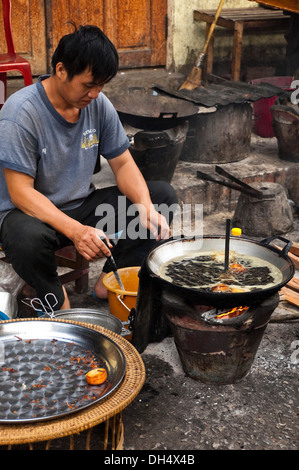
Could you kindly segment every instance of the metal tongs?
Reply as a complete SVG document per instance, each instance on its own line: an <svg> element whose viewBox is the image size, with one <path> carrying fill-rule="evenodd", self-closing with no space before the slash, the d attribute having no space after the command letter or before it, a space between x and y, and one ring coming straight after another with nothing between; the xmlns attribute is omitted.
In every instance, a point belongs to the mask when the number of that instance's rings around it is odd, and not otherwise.
<svg viewBox="0 0 299 470"><path fill-rule="evenodd" d="M54 308L58 303L58 301L56 297L53 293L49 293L44 296L44 301L36 297L31 299L32 298L25 298L21 300L21 302L37 311L40 315L45 314L52 318L55 317L55 313ZM52 300L49 299L51 298Z"/></svg>
<svg viewBox="0 0 299 470"><path fill-rule="evenodd" d="M261 199L263 198L263 193L240 180L227 172L220 167L216 165L214 170L219 174L232 181L232 183L224 180L221 180L217 178L199 171L197 171L197 178L203 179L209 181L217 183L239 191L256 198Z"/></svg>

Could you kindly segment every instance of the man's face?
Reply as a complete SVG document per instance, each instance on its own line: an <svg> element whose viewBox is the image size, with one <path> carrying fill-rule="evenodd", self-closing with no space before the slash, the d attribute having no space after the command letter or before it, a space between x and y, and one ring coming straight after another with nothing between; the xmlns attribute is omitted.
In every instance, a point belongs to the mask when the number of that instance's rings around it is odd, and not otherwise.
<svg viewBox="0 0 299 470"><path fill-rule="evenodd" d="M105 84L95 83L91 72L88 68L80 74L76 75L70 80L67 75L67 73L62 64L59 72L60 84L59 90L61 97L67 104L76 108L81 109L86 107L93 99L97 98L99 94L102 90Z"/></svg>

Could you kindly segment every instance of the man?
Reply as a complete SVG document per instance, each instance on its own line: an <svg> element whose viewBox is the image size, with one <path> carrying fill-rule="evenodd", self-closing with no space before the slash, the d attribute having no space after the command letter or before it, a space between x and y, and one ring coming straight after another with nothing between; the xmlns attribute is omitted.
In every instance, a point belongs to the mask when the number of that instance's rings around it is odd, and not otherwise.
<svg viewBox="0 0 299 470"><path fill-rule="evenodd" d="M125 230L126 238L120 239L113 252L118 267L140 265L145 256L157 241L168 238L170 234L169 220L154 208L154 204L170 206L177 201L172 186L162 182L146 184L129 151L129 143L115 110L102 91L104 85L116 75L118 67L118 55L113 45L100 29L94 26L82 26L61 39L52 59L52 75L40 77L37 83L15 93L7 100L0 113L1 146L0 151L0 242L5 253L17 273L35 289L41 302L49 292L57 299L56 310L70 308L66 290L60 283L54 256L55 250L72 243L87 260L92 261L111 254L112 245L104 231L95 227L101 222L96 210L103 205L115 208L114 214L122 229L126 229L129 220L123 210L119 211L119 197L126 197L126 212L131 203L138 205L140 222L152 235L138 240L131 240ZM115 176L117 186L96 191L91 181L99 154L106 158ZM107 298L107 292L101 281L109 268L106 262L95 288L96 297Z"/></svg>

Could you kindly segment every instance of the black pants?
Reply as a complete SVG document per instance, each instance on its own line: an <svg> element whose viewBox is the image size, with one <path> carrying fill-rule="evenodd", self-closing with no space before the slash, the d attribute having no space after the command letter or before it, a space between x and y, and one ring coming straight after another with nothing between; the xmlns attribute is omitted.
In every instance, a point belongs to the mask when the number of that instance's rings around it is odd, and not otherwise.
<svg viewBox="0 0 299 470"><path fill-rule="evenodd" d="M58 310L64 302L64 295L57 271L55 256L55 251L70 244L70 240L47 224L42 222L38 219L27 215L16 208L6 215L1 228L1 241L4 252L14 269L24 281L36 290L38 299L43 300L47 294L54 294L57 300L54 310ZM109 230L112 226L117 232L123 229L123 234L112 251L118 268L132 266L140 266L148 252L155 246L156 242L148 231L145 237L138 237L138 228L136 237L129 237L128 227L131 225L138 227L134 222L137 218L138 213L133 211L134 206L123 196L116 187L97 189L87 198L81 206L75 209L63 211L69 216L77 220L81 223L102 229L108 236L113 234ZM173 212L166 209L177 203L177 198L173 189L169 184L162 182L149 182L148 186L153 204L158 205L157 209L164 215L170 224L173 217ZM109 268L106 263L103 268L103 272L108 272Z"/></svg>

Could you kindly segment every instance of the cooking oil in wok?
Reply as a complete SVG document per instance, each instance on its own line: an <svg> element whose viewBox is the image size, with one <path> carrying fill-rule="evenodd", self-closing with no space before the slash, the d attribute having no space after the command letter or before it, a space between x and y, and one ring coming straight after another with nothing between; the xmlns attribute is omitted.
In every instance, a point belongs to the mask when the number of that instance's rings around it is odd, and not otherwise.
<svg viewBox="0 0 299 470"><path fill-rule="evenodd" d="M212 292L250 292L272 287L278 284L282 281L282 273L276 266L262 259L253 256L240 254L231 250L229 260L229 267L228 271L224 272L224 252L214 252L194 253L188 256L184 255L173 259L163 264L160 268L159 275L165 279L173 283L183 287L199 289L203 291Z"/></svg>

